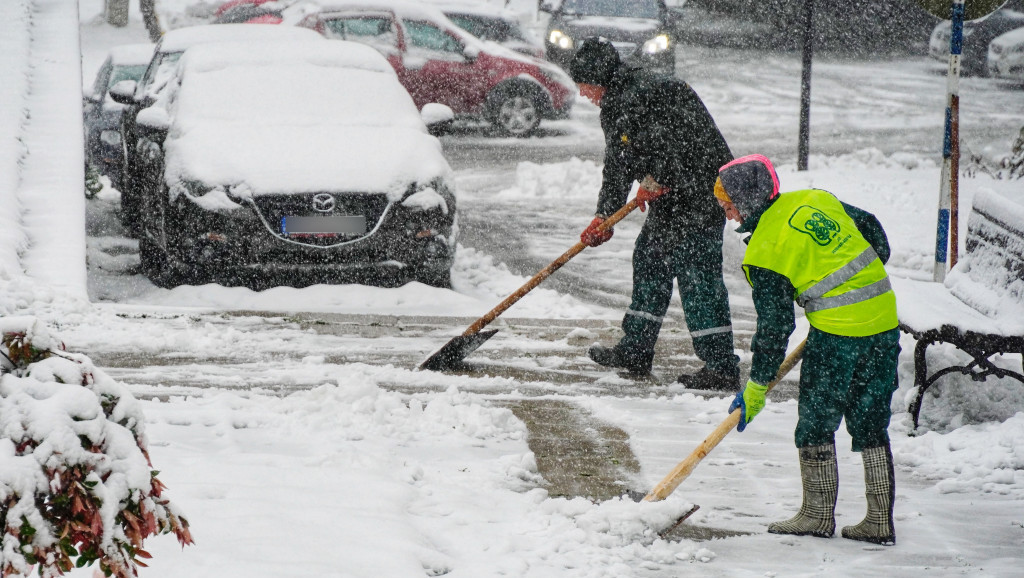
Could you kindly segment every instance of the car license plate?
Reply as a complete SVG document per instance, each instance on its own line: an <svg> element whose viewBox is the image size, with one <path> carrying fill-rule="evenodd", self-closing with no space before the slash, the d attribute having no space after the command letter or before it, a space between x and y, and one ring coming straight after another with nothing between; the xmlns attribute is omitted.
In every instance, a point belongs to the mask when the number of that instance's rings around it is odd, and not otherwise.
<svg viewBox="0 0 1024 578"><path fill-rule="evenodd" d="M366 232L366 216L286 216L282 218L281 233L286 236L328 236L362 234Z"/></svg>

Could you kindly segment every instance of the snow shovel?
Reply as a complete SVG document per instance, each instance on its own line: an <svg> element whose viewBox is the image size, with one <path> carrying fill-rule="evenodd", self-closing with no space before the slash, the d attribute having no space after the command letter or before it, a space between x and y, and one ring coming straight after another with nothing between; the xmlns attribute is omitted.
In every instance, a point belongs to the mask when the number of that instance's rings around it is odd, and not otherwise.
<svg viewBox="0 0 1024 578"><path fill-rule="evenodd" d="M428 358L419 366L420 370L442 371L456 368L464 358L473 352L498 331L494 330L480 332L483 328L571 259L588 247L584 243L579 242L538 273L493 309L470 325L461 335L452 339L439 350ZM597 229L601 231L608 230L630 213L638 206L635 197L607 219Z"/></svg>
<svg viewBox="0 0 1024 578"><path fill-rule="evenodd" d="M736 409L685 459L678 464L675 468L644 497L642 501L661 501L673 492L692 472L703 458L709 454L729 432L736 428L741 417L741 409ZM806 341L806 337L784 360L775 378L768 386L768 391L775 387L782 379L798 362L802 356Z"/></svg>

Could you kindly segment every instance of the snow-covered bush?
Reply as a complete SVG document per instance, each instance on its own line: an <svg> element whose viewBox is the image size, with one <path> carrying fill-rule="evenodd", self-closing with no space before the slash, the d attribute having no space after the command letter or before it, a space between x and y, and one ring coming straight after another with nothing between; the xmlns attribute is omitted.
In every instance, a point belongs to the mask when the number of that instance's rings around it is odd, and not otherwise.
<svg viewBox="0 0 1024 578"><path fill-rule="evenodd" d="M126 389L94 366L87 356L66 352L61 342L38 320L32 317L0 317L0 517L0 576L28 575L36 566L40 576L50 577L97 562L105 575L123 578L137 576L137 569L149 555L143 548L144 539L155 534L174 533L182 546L192 543L187 521L168 500L148 457L141 406Z"/></svg>
<svg viewBox="0 0 1024 578"><path fill-rule="evenodd" d="M987 174L997 180L1008 180L1024 178L1024 127L1022 127L1019 135L1012 146L1010 154L994 159L988 158L983 154L975 153L961 140L961 149L963 153L961 161L962 172L965 176L974 177L982 173Z"/></svg>

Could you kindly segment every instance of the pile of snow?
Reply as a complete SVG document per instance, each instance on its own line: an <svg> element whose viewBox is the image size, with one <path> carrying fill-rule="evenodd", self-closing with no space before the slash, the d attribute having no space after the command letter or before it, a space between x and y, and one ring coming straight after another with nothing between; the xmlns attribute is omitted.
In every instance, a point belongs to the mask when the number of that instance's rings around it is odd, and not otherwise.
<svg viewBox="0 0 1024 578"><path fill-rule="evenodd" d="M521 162L516 167L516 186L497 193L499 198L508 199L534 198L595 199L595 192L601 189L601 166L592 161L575 158L563 163L540 164L529 162Z"/></svg>

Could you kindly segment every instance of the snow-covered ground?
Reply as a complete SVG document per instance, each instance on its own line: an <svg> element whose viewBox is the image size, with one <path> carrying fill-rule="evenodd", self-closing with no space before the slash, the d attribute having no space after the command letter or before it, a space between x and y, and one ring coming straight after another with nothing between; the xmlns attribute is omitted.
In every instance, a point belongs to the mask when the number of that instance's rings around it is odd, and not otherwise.
<svg viewBox="0 0 1024 578"><path fill-rule="evenodd" d="M171 537L152 538L146 547L154 557L141 576L283 577L316 575L360 578L374 576L665 577L691 572L712 576L1017 576L1024 556L1024 387L1011 379L975 383L952 376L925 401L922 430L913 436L905 407L913 382L913 340L905 336L891 433L897 472L896 547L875 547L847 540L781 537L764 533L768 522L790 516L800 504L800 484L792 433L797 414L795 401L771 402L745 433L732 433L669 499L660 503L551 498L543 488L522 422L497 402L521 397L525 385L507 377L417 372L406 364L335 362L338 350L428 354L450 336L356 338L317 332L292 317L297 312L357 314L475 317L487 311L526 280L490 254L465 246L460 251L450 292L414 284L392 290L357 286L270 289L262 292L212 286L158 289L133 272L135 243L104 229L118 201L113 190L90 202L89 285L84 282L81 185L64 180L50 185L74 211L53 212L45 225L29 219L36 163L50 163L57 176L80 166L80 128L69 115L46 116L43 111L64 109L77 64L67 60L67 46L32 41L67 33L66 12L51 19L58 0L14 0L16 18L0 20L0 63L12 82L0 85L0 314L35 314L53 325L73 352L142 359L151 378L125 384L141 399L152 460L174 501L189 519L196 545L181 549ZM923 280L931 275L939 159L872 143L867 134L918 130L914 120L825 115L820 123L856 147L812 158L812 171L798 172L786 157L778 167L784 190L819 186L879 216L893 245L890 273ZM627 432L642 469L637 486L651 487L724 419L729 400L656 387L647 396L583 393L576 385L547 384L545 398L568 401ZM571 160L519 166L499 191L460 189L462 211L484 207L513 213L524 202L554 212L528 251L547 261L571 245L592 208L600 166ZM746 81L723 76L694 84L742 148L758 139L740 135L742 125L761 137L788 129L793 113L758 124L743 107L758 106ZM617 319L621 312L541 286L508 312L518 318ZM110 45L145 39L136 14L127 30L114 30L95 21L102 0L81 0L83 71L87 85ZM843 429L837 435L840 463L839 525L857 523L864 511L860 456L849 452L849 438ZM584 255L589 264L627 284L630 242L639 228L638 219L621 225L613 242ZM689 522L751 534L706 542L661 540L656 532L695 503L702 506ZM973 197L985 190L1024 201L1024 183L981 176L961 180L961 223L965 223ZM743 250L739 238L729 235L725 253L734 310L751 308L736 267ZM45 131L16 112L28 108L51 124L62 118L67 138L43 150L25 147ZM1012 126L1024 125L1024 98L1009 93L998 113ZM566 139L596 134L594 112L582 106ZM43 253L31 241L52 233L68 249ZM43 61L62 83L43 84L30 74ZM824 101L839 100L844 87L833 81L814 95ZM860 73L900 76L882 62L858 67ZM279 385L292 383L316 385L283 397ZM588 330L564 326L564 347ZM164 11L186 5L182 0L163 0ZM1021 356L1007 356L999 362L1020 367ZM461 182L469 184L478 173L465 171ZM622 382L610 372L605 385ZM935 358L957 354L946 347ZM823 67L827 74L849 64ZM983 145L998 150L997 138Z"/></svg>

